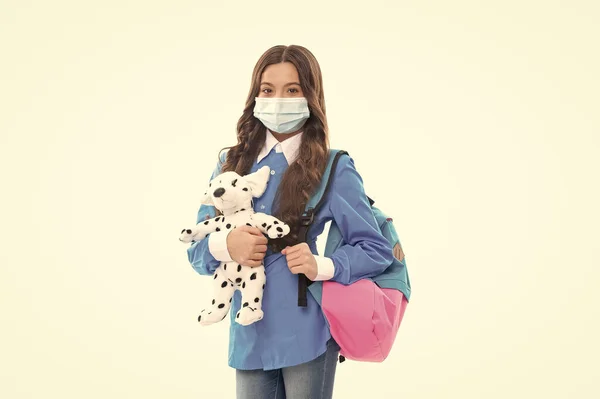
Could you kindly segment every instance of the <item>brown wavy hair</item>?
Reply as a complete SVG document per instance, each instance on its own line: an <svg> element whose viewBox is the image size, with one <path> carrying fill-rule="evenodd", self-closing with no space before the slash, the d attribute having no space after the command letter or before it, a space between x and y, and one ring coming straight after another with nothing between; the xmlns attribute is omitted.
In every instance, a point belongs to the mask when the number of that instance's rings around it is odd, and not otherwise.
<svg viewBox="0 0 600 399"><path fill-rule="evenodd" d="M234 171L241 175L249 174L266 137L266 128L253 114L255 99L259 94L262 74L269 65L284 62L290 62L296 67L302 92L307 99L310 115L302 128L302 138L298 157L285 171L275 196L272 215L287 223L290 227L290 233L283 238L269 241L269 245L273 251L278 252L286 246L298 244L298 229L301 215L307 202L319 185L327 163L329 144L328 129L321 71L317 60L309 50L299 45L277 45L269 49L260 57L253 70L251 84L243 112L237 123L237 144L220 150L228 150L226 159L222 167L222 171Z"/></svg>

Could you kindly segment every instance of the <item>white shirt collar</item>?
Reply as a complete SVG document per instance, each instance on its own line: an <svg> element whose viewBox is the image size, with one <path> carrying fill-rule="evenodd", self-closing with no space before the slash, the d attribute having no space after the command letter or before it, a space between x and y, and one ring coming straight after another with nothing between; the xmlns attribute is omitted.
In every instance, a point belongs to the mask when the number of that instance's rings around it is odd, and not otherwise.
<svg viewBox="0 0 600 399"><path fill-rule="evenodd" d="M301 142L302 132L291 137L281 142L278 141L268 129L266 129L266 137L265 142L257 158L257 163L267 156L274 147L276 147L276 152L283 152L288 164L289 165L295 161L299 153Z"/></svg>

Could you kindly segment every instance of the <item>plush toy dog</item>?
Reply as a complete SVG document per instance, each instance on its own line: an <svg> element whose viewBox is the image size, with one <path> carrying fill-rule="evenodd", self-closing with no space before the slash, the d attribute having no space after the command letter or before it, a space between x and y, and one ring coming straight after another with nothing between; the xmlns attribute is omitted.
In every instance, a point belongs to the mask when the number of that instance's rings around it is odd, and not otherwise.
<svg viewBox="0 0 600 399"><path fill-rule="evenodd" d="M210 205L221 211L222 215L198 223L194 228L181 230L180 241L187 243L198 241L206 237L209 233L234 229L238 226L246 225L258 228L261 232L271 238L279 238L288 234L290 230L287 224L270 215L253 212L252 197L260 197L265 192L270 175L270 169L267 165L257 171L243 177L232 171L224 172L210 181L209 186L202 199L201 204ZM237 313L235 321L242 325L248 325L262 319L263 313L261 307L266 278L264 266L254 267L245 266L232 261L221 263L214 273L214 294L208 306L202 310L198 318L201 325L209 325L223 320L228 313L235 290L240 290L242 295L242 307Z"/></svg>

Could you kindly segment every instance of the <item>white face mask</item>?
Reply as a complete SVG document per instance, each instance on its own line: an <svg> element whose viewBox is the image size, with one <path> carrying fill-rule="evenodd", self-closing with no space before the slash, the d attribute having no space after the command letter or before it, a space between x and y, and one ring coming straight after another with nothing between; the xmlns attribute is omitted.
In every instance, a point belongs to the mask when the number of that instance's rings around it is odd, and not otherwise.
<svg viewBox="0 0 600 399"><path fill-rule="evenodd" d="M296 131L302 127L310 115L306 97L290 98L279 98L255 97L254 116L258 119L270 130L277 133L290 133Z"/></svg>

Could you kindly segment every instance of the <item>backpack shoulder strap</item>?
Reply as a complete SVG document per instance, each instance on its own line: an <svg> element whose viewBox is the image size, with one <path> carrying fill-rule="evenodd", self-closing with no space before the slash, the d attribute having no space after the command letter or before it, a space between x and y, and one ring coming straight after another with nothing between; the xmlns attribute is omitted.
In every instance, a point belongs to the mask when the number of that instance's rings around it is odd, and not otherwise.
<svg viewBox="0 0 600 399"><path fill-rule="evenodd" d="M300 225L298 233L298 238L299 242L306 242L308 231L313 221L314 216L323 204L331 185L335 171L336 166L339 159L344 154L349 155L345 150L329 150L328 162L320 183L316 191L306 204L305 209L300 219ZM298 287L298 306L303 307L307 307L307 287L311 283L304 274L299 274Z"/></svg>
<svg viewBox="0 0 600 399"><path fill-rule="evenodd" d="M329 152L328 161L326 168L323 174L321 182L317 190L306 204L304 214L303 212L302 219L306 218L310 220L308 224L312 223L312 217L320 208L323 204L331 185L338 160L343 155L349 155L347 151L331 149Z"/></svg>

